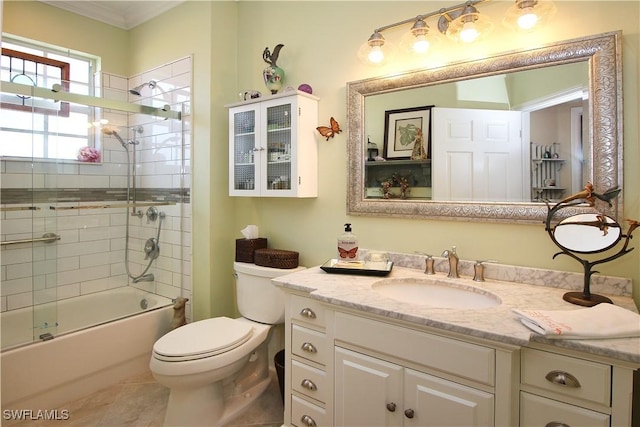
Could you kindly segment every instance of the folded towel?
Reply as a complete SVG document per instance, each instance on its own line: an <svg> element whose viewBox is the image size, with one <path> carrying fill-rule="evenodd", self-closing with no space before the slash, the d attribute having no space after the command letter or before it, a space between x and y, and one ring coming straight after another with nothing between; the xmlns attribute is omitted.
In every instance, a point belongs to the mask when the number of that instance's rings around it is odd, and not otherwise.
<svg viewBox="0 0 640 427"><path fill-rule="evenodd" d="M572 339L596 339L630 337L640 337L640 315L624 308L607 303L602 303L595 306L581 309L552 311L548 310L512 310L520 319L523 324L532 330L549 338Z"/></svg>

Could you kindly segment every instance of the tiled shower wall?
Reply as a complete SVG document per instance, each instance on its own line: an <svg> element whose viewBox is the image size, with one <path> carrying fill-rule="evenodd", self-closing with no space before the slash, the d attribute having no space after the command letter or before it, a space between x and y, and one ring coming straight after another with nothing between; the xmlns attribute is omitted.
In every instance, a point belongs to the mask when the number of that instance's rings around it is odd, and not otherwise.
<svg viewBox="0 0 640 427"><path fill-rule="evenodd" d="M114 137L103 137L101 144L103 162L99 164L55 163L1 160L0 164L2 175L2 240L14 240L41 236L44 232L52 232L61 236L57 243L17 244L3 247L1 259L1 311L10 310L128 285L131 281L126 275L124 254L127 216L131 211L122 206L126 198L127 164L126 151ZM173 111L182 111L182 121L116 111L103 111L103 115L125 141L136 140L136 184L135 201L140 202L164 203L155 208L165 213L160 236L160 257L152 262L149 272L154 274L155 282L142 282L131 285L171 298L179 296L191 297L190 117L191 61L190 56L130 78L103 73L100 77L103 97L158 107L169 105ZM129 267L132 274L139 275L147 265L143 250L145 241L157 234L158 220L148 223L146 217L129 216ZM146 86L140 97L129 94L128 89L151 80L158 81L154 90ZM33 206L36 210L10 211L6 207ZM135 208L146 212L147 206Z"/></svg>

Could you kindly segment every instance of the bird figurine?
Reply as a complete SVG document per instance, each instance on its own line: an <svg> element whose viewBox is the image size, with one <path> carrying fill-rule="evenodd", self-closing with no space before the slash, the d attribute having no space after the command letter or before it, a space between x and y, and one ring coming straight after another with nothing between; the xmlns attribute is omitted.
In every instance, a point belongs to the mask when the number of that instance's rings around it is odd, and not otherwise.
<svg viewBox="0 0 640 427"><path fill-rule="evenodd" d="M285 46L283 44L279 44L274 47L273 53L272 54L267 46L263 52L263 60L267 63L273 66L277 66L277 60L279 56L279 54L280 50Z"/></svg>

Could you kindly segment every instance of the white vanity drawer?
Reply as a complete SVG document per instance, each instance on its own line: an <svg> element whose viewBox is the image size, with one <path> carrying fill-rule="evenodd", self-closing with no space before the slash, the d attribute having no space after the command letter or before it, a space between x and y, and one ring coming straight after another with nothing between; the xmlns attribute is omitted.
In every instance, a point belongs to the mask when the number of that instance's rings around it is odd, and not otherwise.
<svg viewBox="0 0 640 427"><path fill-rule="evenodd" d="M300 393L324 403L326 403L329 394L327 388L326 372L304 364L292 359L292 373L291 377L292 385L292 389Z"/></svg>
<svg viewBox="0 0 640 427"><path fill-rule="evenodd" d="M291 408L292 417L291 419L294 426L302 427L313 426L328 426L332 425L331 419L328 415L325 409L295 396L291 396L292 410Z"/></svg>
<svg viewBox="0 0 640 427"><path fill-rule="evenodd" d="M323 328L325 327L325 309L320 303L314 300L296 295L291 295L291 320L294 321L303 322Z"/></svg>
<svg viewBox="0 0 640 427"><path fill-rule="evenodd" d="M539 427L550 426L557 427L561 426L572 427L609 427L610 423L610 419L609 415L593 411L524 392L521 392L520 399L520 427Z"/></svg>
<svg viewBox="0 0 640 427"><path fill-rule="evenodd" d="M522 371L521 384L530 385L571 397L579 398L609 406L611 402L611 365L599 363L539 350L524 348L522 352Z"/></svg>
<svg viewBox="0 0 640 427"><path fill-rule="evenodd" d="M291 353L301 357L321 364L326 366L329 355L327 349L326 335L324 333L302 327L294 324L292 327L292 335L291 339L292 345Z"/></svg>
<svg viewBox="0 0 640 427"><path fill-rule="evenodd" d="M486 347L397 326L342 313L335 313L335 338L349 343L404 359L421 365L492 386L495 382L495 350Z"/></svg>

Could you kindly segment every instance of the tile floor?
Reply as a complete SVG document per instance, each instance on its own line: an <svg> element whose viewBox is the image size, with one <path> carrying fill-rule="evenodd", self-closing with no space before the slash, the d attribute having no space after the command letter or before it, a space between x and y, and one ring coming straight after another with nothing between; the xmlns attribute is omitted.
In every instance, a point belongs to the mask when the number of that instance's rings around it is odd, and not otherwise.
<svg viewBox="0 0 640 427"><path fill-rule="evenodd" d="M69 419L64 421L31 421L7 422L3 420L2 425L8 427L161 427L163 422L169 390L155 381L150 372L124 381L109 388L97 392L84 398L63 405L58 409L65 409L69 411ZM230 422L227 427L280 427L283 422L283 407L276 375L272 371L272 380L269 387L259 399L243 414Z"/></svg>

